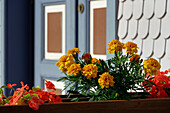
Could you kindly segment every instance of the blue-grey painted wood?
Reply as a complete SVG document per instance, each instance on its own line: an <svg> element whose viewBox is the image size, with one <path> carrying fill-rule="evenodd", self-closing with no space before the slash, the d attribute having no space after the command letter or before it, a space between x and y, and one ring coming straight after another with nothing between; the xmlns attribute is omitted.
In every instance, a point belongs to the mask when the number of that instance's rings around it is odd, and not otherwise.
<svg viewBox="0 0 170 113"><path fill-rule="evenodd" d="M34 85L37 86L44 87L44 79L56 80L65 75L58 69L58 67L54 65L56 64L57 60L45 60L44 57L44 6L52 5L57 4L65 4L66 6L66 51L71 48L75 47L76 43L75 38L76 38L75 34L76 30L75 25L75 0L74 1L72 0L35 0L35 44L34 42L35 49L34 47L35 52L34 61L35 65L34 76Z"/></svg>
<svg viewBox="0 0 170 113"><path fill-rule="evenodd" d="M83 13L79 13L78 16L79 16L78 19L78 46L81 51L82 51L80 55L82 55L84 51L85 52L90 52L90 30L89 32L90 28L90 1L92 0L79 0L78 3L81 4L81 2L84 6L84 11ZM107 32L107 36L106 43L108 44L111 40L116 39L117 35L117 27L116 23L117 23L116 17L117 11L117 0L107 0L107 16L106 14L107 21L106 26L107 26L106 30ZM107 53L107 59L114 56L112 55L114 54L108 54L108 50ZM108 46L107 44L106 49L107 51Z"/></svg>
<svg viewBox="0 0 170 113"><path fill-rule="evenodd" d="M106 50L108 47L108 43L112 40L117 39L117 0L107 0L107 27L106 25L107 29L106 27L107 31L106 29L107 33L107 37L106 41L107 45L106 48L107 46ZM108 54L108 50L106 53L107 55L107 59L113 57L113 54Z"/></svg>
<svg viewBox="0 0 170 113"><path fill-rule="evenodd" d="M78 55L80 56L85 52L90 52L90 33L89 29L90 23L90 1L88 0L78 0L78 4L83 4L84 6L84 12L82 13L78 13L78 48L80 49L81 53Z"/></svg>
<svg viewBox="0 0 170 113"><path fill-rule="evenodd" d="M1 30L0 38L1 42L0 44L1 48L1 53L0 51L1 58L0 56L1 60L0 58L1 71L0 73L1 75L0 74L1 78L0 76L1 83L0 81L0 86L4 84L5 82L5 78L4 80L5 76L5 72L4 74L5 70L4 72L5 66L5 62L4 64L5 58L4 60L5 56L5 52L4 45L5 47L4 36L4 31L5 27L4 22L4 10L5 12L4 7L4 0L1 0L0 9L1 7L1 13L0 11L1 15L0 18L1 18L0 22L1 20L1 26L0 24Z"/></svg>

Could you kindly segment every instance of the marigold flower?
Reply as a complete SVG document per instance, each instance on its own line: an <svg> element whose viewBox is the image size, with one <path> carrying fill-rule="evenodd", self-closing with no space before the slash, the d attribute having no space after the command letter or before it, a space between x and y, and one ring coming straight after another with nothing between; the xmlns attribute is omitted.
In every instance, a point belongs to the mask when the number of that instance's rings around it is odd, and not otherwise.
<svg viewBox="0 0 170 113"><path fill-rule="evenodd" d="M73 74L74 76L78 74L80 72L78 71L82 71L81 70L80 64L73 64L68 68L67 72L69 75Z"/></svg>
<svg viewBox="0 0 170 113"><path fill-rule="evenodd" d="M135 61L137 65L139 62L140 55L136 54L134 55L130 58L131 63L133 61Z"/></svg>
<svg viewBox="0 0 170 113"><path fill-rule="evenodd" d="M151 58L149 59L144 61L143 64L144 71L147 73L150 73L152 75L156 75L158 70L162 67L161 66L157 60L153 58Z"/></svg>
<svg viewBox="0 0 170 113"><path fill-rule="evenodd" d="M110 85L112 87L115 82L113 81L114 77L109 74L109 72L106 72L101 75L99 75L100 77L98 80L98 82L102 89L105 87L105 88L109 88Z"/></svg>
<svg viewBox="0 0 170 113"><path fill-rule="evenodd" d="M56 63L56 67L57 66L60 68L58 69L63 71L61 72L66 72L68 68L69 67L74 63L76 62L73 60L73 56L69 55L62 55L64 56L60 57L59 61Z"/></svg>
<svg viewBox="0 0 170 113"><path fill-rule="evenodd" d="M91 58L90 53L87 53L83 55L82 58L83 59L84 59L86 63L89 63L90 61L90 56Z"/></svg>
<svg viewBox="0 0 170 113"><path fill-rule="evenodd" d="M116 53L121 52L122 52L122 49L124 44L122 43L118 40L114 40L110 41L108 45L110 46L106 49L110 52L107 52L110 54L115 52L116 50Z"/></svg>
<svg viewBox="0 0 170 113"><path fill-rule="evenodd" d="M77 53L82 52L78 50L80 49L78 48L71 48L73 49L69 49L66 54L71 55L71 54L75 55Z"/></svg>
<svg viewBox="0 0 170 113"><path fill-rule="evenodd" d="M100 62L101 61L96 58L92 58L92 63L98 63L99 65Z"/></svg>
<svg viewBox="0 0 170 113"><path fill-rule="evenodd" d="M133 55L133 54L138 52L137 48L138 50L137 44L134 43L130 41L129 41L125 44L124 44L123 48L125 48L123 49L127 51L125 52L129 54L129 55Z"/></svg>
<svg viewBox="0 0 170 113"><path fill-rule="evenodd" d="M82 70L82 75L86 76L87 79L89 79L97 77L98 67L97 66L92 64L87 64L89 65L85 65Z"/></svg>

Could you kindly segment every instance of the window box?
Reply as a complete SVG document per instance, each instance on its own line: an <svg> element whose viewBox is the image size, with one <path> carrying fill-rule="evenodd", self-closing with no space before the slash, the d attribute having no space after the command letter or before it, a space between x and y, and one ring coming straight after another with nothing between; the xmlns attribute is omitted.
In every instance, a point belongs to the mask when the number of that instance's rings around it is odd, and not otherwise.
<svg viewBox="0 0 170 113"><path fill-rule="evenodd" d="M123 113L127 112L132 113L160 113L167 112L169 111L170 103L170 98L149 98L147 99L141 99L123 100L116 100L98 101L90 101L72 102L67 102L65 101L70 101L67 99L63 99L65 102L61 103L51 104L46 104L40 105L39 110L35 111L32 109L27 105L18 105L4 106L0 106L0 113L72 113L70 112L79 113L83 112L88 113L101 113L99 112L106 113Z"/></svg>

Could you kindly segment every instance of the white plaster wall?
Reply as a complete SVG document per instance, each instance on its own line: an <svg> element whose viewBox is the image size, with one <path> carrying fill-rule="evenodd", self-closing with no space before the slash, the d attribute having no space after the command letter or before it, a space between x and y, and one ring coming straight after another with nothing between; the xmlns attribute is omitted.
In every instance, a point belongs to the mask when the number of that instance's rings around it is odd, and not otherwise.
<svg viewBox="0 0 170 113"><path fill-rule="evenodd" d="M149 58L151 57L156 59L160 62L161 66L161 70L165 70L169 68L170 68L170 0L117 0L119 1L118 10L117 21L118 19L118 36L119 40L125 43L128 41L132 41L138 44L139 50L138 52L144 60Z"/></svg>

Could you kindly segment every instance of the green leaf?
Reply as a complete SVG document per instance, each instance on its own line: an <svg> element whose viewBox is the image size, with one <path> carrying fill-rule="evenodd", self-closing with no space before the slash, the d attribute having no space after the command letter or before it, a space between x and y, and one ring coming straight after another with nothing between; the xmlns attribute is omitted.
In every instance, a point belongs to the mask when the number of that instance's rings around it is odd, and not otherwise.
<svg viewBox="0 0 170 113"><path fill-rule="evenodd" d="M91 96L93 97L88 100L90 101L94 101L94 96Z"/></svg>
<svg viewBox="0 0 170 113"><path fill-rule="evenodd" d="M0 87L2 88L10 88L8 86L4 85L2 86Z"/></svg>
<svg viewBox="0 0 170 113"><path fill-rule="evenodd" d="M71 100L71 101L78 102L79 100L79 98L77 97L72 99Z"/></svg>

